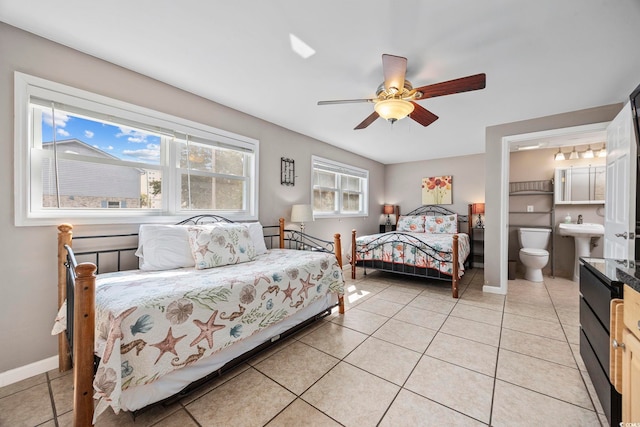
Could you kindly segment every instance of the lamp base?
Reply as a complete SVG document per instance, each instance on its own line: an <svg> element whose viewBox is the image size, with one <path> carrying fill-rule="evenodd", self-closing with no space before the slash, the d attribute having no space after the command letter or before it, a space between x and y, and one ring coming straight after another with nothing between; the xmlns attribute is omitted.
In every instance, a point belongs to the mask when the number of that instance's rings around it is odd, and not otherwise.
<svg viewBox="0 0 640 427"><path fill-rule="evenodd" d="M484 224L482 219L481 214L478 214L478 219L476 223L476 227L474 228L484 228Z"/></svg>

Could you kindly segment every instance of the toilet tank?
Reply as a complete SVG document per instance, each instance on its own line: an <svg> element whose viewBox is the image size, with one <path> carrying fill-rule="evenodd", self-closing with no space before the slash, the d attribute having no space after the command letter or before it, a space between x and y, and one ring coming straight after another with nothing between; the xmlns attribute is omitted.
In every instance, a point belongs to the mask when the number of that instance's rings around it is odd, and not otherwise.
<svg viewBox="0 0 640 427"><path fill-rule="evenodd" d="M529 248L546 249L549 242L550 235L551 233L551 229L545 228L518 228L518 238L521 248Z"/></svg>

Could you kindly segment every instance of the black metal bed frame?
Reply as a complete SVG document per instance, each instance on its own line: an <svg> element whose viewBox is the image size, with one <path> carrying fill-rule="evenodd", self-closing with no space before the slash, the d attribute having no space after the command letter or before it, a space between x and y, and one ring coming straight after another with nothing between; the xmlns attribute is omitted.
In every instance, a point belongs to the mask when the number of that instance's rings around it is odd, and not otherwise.
<svg viewBox="0 0 640 427"><path fill-rule="evenodd" d="M368 243L364 249L353 248L353 254L364 254L387 244L402 245L402 252L407 254L407 249L423 256L428 260L430 259L437 263L451 263L453 259L453 252L441 251L415 238L410 234L399 231L393 231L384 234ZM354 256L355 265L363 268L363 274L367 275L367 268L375 270L437 280L450 281L453 277L436 269L372 259L364 259L356 261ZM468 215L462 215L438 205L423 205L404 215L408 216L421 215L430 216L451 215L456 214L458 219L458 230L460 233L460 225L466 223L472 241L472 229ZM470 267L470 256L464 262L465 267ZM430 248L434 253L426 252ZM402 238L409 241L401 240Z"/></svg>

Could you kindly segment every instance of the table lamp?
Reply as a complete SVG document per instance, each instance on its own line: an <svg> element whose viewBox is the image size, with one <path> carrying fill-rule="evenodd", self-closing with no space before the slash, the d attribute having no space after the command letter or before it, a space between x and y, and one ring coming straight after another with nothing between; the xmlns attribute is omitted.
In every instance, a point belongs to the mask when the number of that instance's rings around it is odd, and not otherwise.
<svg viewBox="0 0 640 427"><path fill-rule="evenodd" d="M386 224L384 225L388 226L391 226L390 215L390 214L394 214L394 206L392 205L386 205L386 203L383 207L383 214L385 214L387 215Z"/></svg>
<svg viewBox="0 0 640 427"><path fill-rule="evenodd" d="M313 207L309 204L297 204L292 206L291 217L291 221L296 223L300 223L301 233L305 234L304 233L304 222L314 221L313 214Z"/></svg>
<svg viewBox="0 0 640 427"><path fill-rule="evenodd" d="M478 219L476 224L476 228L484 228L484 223L483 223L481 214L485 213L485 203L475 203L473 204L472 205L472 213L478 215Z"/></svg>

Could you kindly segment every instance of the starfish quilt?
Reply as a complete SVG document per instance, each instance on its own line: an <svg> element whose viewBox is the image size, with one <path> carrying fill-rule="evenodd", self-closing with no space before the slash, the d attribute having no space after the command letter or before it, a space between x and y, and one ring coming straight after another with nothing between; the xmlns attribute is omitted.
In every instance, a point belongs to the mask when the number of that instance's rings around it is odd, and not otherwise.
<svg viewBox="0 0 640 427"><path fill-rule="evenodd" d="M99 275L96 282L96 354L101 358L94 381L95 396L97 404L93 420L110 405L118 413L121 390L152 382L170 372L192 364L282 320L329 293L344 294L343 274L333 253L274 249L250 262L202 270L187 268L164 271L124 271Z"/></svg>

